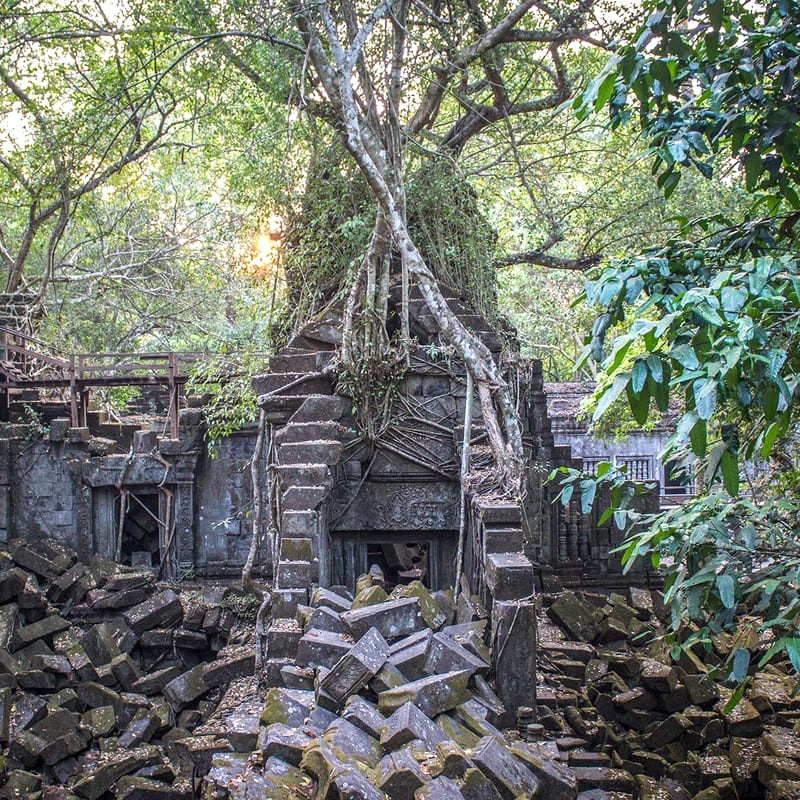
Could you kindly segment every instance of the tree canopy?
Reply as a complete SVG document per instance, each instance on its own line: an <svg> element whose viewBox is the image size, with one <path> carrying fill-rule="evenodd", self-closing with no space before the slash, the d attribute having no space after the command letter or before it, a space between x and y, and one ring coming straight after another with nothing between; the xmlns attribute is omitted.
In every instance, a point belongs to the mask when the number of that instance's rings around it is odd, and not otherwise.
<svg viewBox="0 0 800 800"><path fill-rule="evenodd" d="M501 481L516 484L521 446L512 395L485 349L447 309L438 284L455 283L489 316L505 312L522 324L521 340L528 353L551 354L559 376L577 359L569 335L576 320L563 302L592 268L584 296L600 310L585 357L598 356L608 377L597 414L625 395L639 421L680 394L684 407L669 453L702 462L703 491L696 501L631 540L630 555L661 551L680 565L668 581L677 621L688 613L713 631L736 625L738 603L771 615L784 651L795 647L796 582L770 554L794 551L796 485L798 280L794 235L797 218L797 3L648 1L645 9L601 0L558 2L295 2L285 6L124 0L109 6L41 0L6 0L0 38L0 254L8 292L24 292L46 311L41 334L86 348L231 345L248 340L270 342L333 301L343 309L346 334L341 366L377 364L408 343L408 329L386 324L388 281L414 282L475 380ZM759 473L744 463L770 465Z"/></svg>

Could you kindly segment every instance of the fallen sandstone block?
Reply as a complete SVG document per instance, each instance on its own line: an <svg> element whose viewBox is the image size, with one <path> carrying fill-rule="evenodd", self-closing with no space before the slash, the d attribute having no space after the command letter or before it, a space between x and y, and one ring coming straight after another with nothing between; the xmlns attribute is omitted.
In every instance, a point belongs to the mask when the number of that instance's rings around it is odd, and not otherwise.
<svg viewBox="0 0 800 800"><path fill-rule="evenodd" d="M502 796L490 779L483 774L476 766L467 770L457 784L465 800L502 800Z"/></svg>
<svg viewBox="0 0 800 800"><path fill-rule="evenodd" d="M383 751L379 741L342 718L336 718L325 730L322 737L340 756L344 761L360 767L365 764L370 769L375 768L383 755Z"/></svg>
<svg viewBox="0 0 800 800"><path fill-rule="evenodd" d="M347 699L341 717L345 719L374 738L381 739L382 730L387 720L379 713L374 705L359 695L353 695Z"/></svg>
<svg viewBox="0 0 800 800"><path fill-rule="evenodd" d="M203 676L206 666L202 663L170 681L163 689L164 696L176 712L198 699L212 689L205 681Z"/></svg>
<svg viewBox="0 0 800 800"><path fill-rule="evenodd" d="M354 800L385 800L385 796L359 769L344 762L327 742L317 738L305 750L301 764L301 768L313 776L317 782L317 796L322 797L334 796Z"/></svg>
<svg viewBox="0 0 800 800"><path fill-rule="evenodd" d="M457 742L446 739L437 745L436 751L441 765L441 774L452 779L459 779L463 777L468 770L474 768L474 764L467 755L464 749ZM475 744L479 741L476 739Z"/></svg>
<svg viewBox="0 0 800 800"><path fill-rule="evenodd" d="M553 759L543 758L525 745L512 747L511 751L518 761L528 768L537 779L540 789L540 794L548 800L575 800L578 792L578 781L573 770Z"/></svg>
<svg viewBox="0 0 800 800"><path fill-rule="evenodd" d="M213 688L226 685L239 678L252 676L255 668L255 651L251 646L243 645L244 646L227 647L220 650L215 660L205 664L202 673L203 680L208 687Z"/></svg>
<svg viewBox="0 0 800 800"><path fill-rule="evenodd" d="M177 623L182 618L183 610L180 599L176 593L168 589L154 595L147 600L127 610L123 615L128 625L136 634L140 634L147 630L159 627L168 627Z"/></svg>
<svg viewBox="0 0 800 800"><path fill-rule="evenodd" d="M371 628L376 628L386 640L390 640L405 636L420 630L424 627L419 601L416 597L403 599L392 600L358 609L342 612L341 617L352 633L356 638L360 638Z"/></svg>
<svg viewBox="0 0 800 800"><path fill-rule="evenodd" d="M323 667L330 668L344 655L348 652L354 643L351 637L326 631L317 631L313 630L303 635L298 645L296 661L299 666Z"/></svg>
<svg viewBox="0 0 800 800"><path fill-rule="evenodd" d="M316 607L326 606L338 613L345 612L351 608L352 602L352 597L346 597L323 587L318 587L314 592L311 601L311 606Z"/></svg>
<svg viewBox="0 0 800 800"><path fill-rule="evenodd" d="M489 664L476 656L451 637L439 633L433 635L430 642L424 667L424 671L429 674L436 674L453 671L466 671L483 674L489 671Z"/></svg>
<svg viewBox="0 0 800 800"><path fill-rule="evenodd" d="M585 642L592 642L596 636L601 616L597 609L577 596L576 592L565 591L549 606L547 610L550 617L566 631L574 639Z"/></svg>
<svg viewBox="0 0 800 800"><path fill-rule="evenodd" d="M146 695L153 695L163 691L164 688L168 683L182 674L181 668L177 666L169 666L148 674L139 677L132 685L132 691Z"/></svg>
<svg viewBox="0 0 800 800"><path fill-rule="evenodd" d="M180 779L170 783L145 777L131 776L123 776L117 783L115 794L116 800L192 800L194 793L191 782L186 779Z"/></svg>
<svg viewBox="0 0 800 800"><path fill-rule="evenodd" d="M414 796L415 800L466 800L457 783L444 776L439 776L423 786L416 791Z"/></svg>
<svg viewBox="0 0 800 800"><path fill-rule="evenodd" d="M275 688L271 688L267 692L260 719L263 726L268 727L273 724L279 723L293 727L301 726L310 713L314 703L314 693L309 691Z"/></svg>
<svg viewBox="0 0 800 800"><path fill-rule="evenodd" d="M16 629L12 642L12 651L16 651L27 646L40 639L46 639L50 638L54 635L70 628L70 623L59 615L54 614L39 621Z"/></svg>
<svg viewBox="0 0 800 800"><path fill-rule="evenodd" d="M408 701L412 702L430 718L454 708L469 699L470 695L467 685L471 673L464 671L455 671L440 675L430 676L380 693L378 707L382 713L392 713Z"/></svg>
<svg viewBox="0 0 800 800"><path fill-rule="evenodd" d="M421 613L426 626L436 632L447 623L448 618L428 588L419 579L406 584L399 585L392 591L391 598L411 598L416 597L419 602Z"/></svg>
<svg viewBox="0 0 800 800"><path fill-rule="evenodd" d="M446 741L447 737L441 729L412 702L406 702L401 706L386 720L380 731L380 743L387 752L394 751L415 740L421 740L428 749L433 750L441 743Z"/></svg>
<svg viewBox="0 0 800 800"><path fill-rule="evenodd" d="M233 710L225 713L224 720L225 734L232 750L236 752L250 753L256 750L260 731L260 716L262 709L260 702L254 698L241 703Z"/></svg>
<svg viewBox="0 0 800 800"><path fill-rule="evenodd" d="M151 745L138 748L114 750L103 753L90 773L75 783L72 788L74 793L85 800L96 800L109 789L121 778L145 767L159 763L163 757L160 748Z"/></svg>
<svg viewBox="0 0 800 800"><path fill-rule="evenodd" d="M154 736L161 726L161 720L155 712L149 709L142 708L138 711L125 729L120 735L118 739L119 745L124 748L136 747L136 746L147 743Z"/></svg>
<svg viewBox="0 0 800 800"><path fill-rule="evenodd" d="M0 572L0 603L5 603L17 597L23 589L26 583L28 577L24 570L18 567L13 567Z"/></svg>
<svg viewBox="0 0 800 800"><path fill-rule="evenodd" d="M472 751L472 759L476 765L495 785L504 800L514 800L520 796L536 796L539 789L539 782L534 774L517 760L508 748L503 746L498 740L490 736L481 739L476 747Z"/></svg>
<svg viewBox="0 0 800 800"><path fill-rule="evenodd" d="M376 628L370 628L347 653L340 658L320 682L319 686L340 702L366 685L381 668L389 656L389 646Z"/></svg>
<svg viewBox="0 0 800 800"><path fill-rule="evenodd" d="M261 729L258 741L258 749L263 755L265 759L274 756L292 765L299 767L304 749L314 739L314 735L300 727L290 726L279 723L275 723Z"/></svg>
<svg viewBox="0 0 800 800"><path fill-rule="evenodd" d="M377 786L383 792L394 800L414 800L414 793L427 783L429 778L421 769L417 762L408 751L401 750L388 754L379 762L378 769Z"/></svg>

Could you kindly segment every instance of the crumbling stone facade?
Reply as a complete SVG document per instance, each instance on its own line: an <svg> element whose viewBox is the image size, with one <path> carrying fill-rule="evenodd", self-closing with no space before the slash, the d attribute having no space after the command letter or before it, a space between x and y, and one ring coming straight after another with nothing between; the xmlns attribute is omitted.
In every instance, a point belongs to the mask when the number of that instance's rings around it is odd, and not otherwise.
<svg viewBox="0 0 800 800"><path fill-rule="evenodd" d="M194 408L181 412L180 439L163 438L150 430L130 431L130 450L120 452L120 439L93 436L88 428L70 428L67 420L58 418L25 425L4 425L0 431L0 540L51 537L74 549L85 562L94 554L115 559L119 545L123 563L131 564L137 553L140 560L135 566L159 566L163 577L234 575L241 571L252 536L247 518L252 496L251 476L246 467L252 456L256 433L253 427L245 428L224 439L213 458L209 457L203 437L202 414ZM119 542L121 519L123 542Z"/></svg>
<svg viewBox="0 0 800 800"><path fill-rule="evenodd" d="M477 602L490 611L492 636L501 638L506 646L496 649L494 666L499 693L509 708L535 695L535 615L533 597L538 572L531 558L542 554L541 537L550 537L562 514L551 506L552 493L541 485L554 460L553 442L545 427L546 409L539 370L523 383L518 399L526 425L525 452L531 495L525 504L496 500L460 484L459 468L466 404L472 402L471 457L474 470L490 464L477 398L467 398L465 366L447 350L421 298L412 294L409 304L410 328L419 343L410 350L407 367L400 370L379 438L368 444L358 435L355 403L336 385L336 371L329 367L341 342L341 317L334 307L312 320L270 363L270 373L255 379L260 404L271 426L272 453L268 471L277 477L271 487L278 536L268 673L279 686L281 669L294 658L303 632L295 618L297 608L309 604L312 586L342 586L354 593L358 576L376 565L391 586L420 578L434 591L458 589L463 617L471 620L470 605ZM500 361L502 347L496 332L451 291L446 294L449 305ZM399 287L390 296L390 310L399 314ZM458 575L456 558L462 536L463 568Z"/></svg>

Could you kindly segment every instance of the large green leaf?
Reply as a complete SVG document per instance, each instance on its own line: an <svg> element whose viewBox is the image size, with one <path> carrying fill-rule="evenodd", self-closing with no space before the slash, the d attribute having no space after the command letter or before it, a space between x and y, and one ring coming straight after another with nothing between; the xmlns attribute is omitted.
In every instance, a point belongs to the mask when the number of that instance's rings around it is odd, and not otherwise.
<svg viewBox="0 0 800 800"><path fill-rule="evenodd" d="M787 640L786 645L786 650L793 667L797 673L800 673L800 638L792 638Z"/></svg>
<svg viewBox="0 0 800 800"><path fill-rule="evenodd" d="M730 450L726 449L722 454L720 461L720 467L723 479L723 484L727 492L732 496L737 496L739 492L740 476L738 459Z"/></svg>
<svg viewBox="0 0 800 800"><path fill-rule="evenodd" d="M705 420L699 419L694 425L690 432L690 440L692 452L699 457L705 456L707 448L707 424Z"/></svg>
<svg viewBox="0 0 800 800"><path fill-rule="evenodd" d="M747 191L754 191L763 171L763 160L761 155L757 152L747 154L744 159L745 179Z"/></svg>
<svg viewBox="0 0 800 800"><path fill-rule="evenodd" d="M719 594L724 607L729 609L734 607L736 603L735 594L735 582L733 576L725 572L716 576L716 583Z"/></svg>
<svg viewBox="0 0 800 800"><path fill-rule="evenodd" d="M693 382L692 388L696 410L702 420L709 420L715 411L717 398L717 385L716 380L709 378L703 378Z"/></svg>
<svg viewBox="0 0 800 800"><path fill-rule="evenodd" d="M593 415L593 421L598 421L607 410L620 395L629 383L630 375L627 371L616 375L611 386L606 389L601 396Z"/></svg>
<svg viewBox="0 0 800 800"><path fill-rule="evenodd" d="M627 385L627 398L634 418L639 425L644 425L647 421L649 414L650 402L649 381L646 381L644 387L639 391L634 391L632 384Z"/></svg>
<svg viewBox="0 0 800 800"><path fill-rule="evenodd" d="M632 392L637 393L641 391L646 381L648 370L647 362L642 358L638 358L634 364L631 373L630 388Z"/></svg>

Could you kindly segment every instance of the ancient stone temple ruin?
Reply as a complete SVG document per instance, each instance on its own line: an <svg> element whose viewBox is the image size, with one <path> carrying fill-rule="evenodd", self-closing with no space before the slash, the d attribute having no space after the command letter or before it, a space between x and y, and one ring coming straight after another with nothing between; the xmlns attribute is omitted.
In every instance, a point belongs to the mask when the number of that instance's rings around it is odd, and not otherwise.
<svg viewBox="0 0 800 800"><path fill-rule="evenodd" d="M505 365L523 423L526 481L524 501L511 504L460 485L460 466L466 403L473 403L469 456L473 472L490 463L476 397L467 399L465 367L448 349L419 295L412 292L409 302L410 331L414 342L406 363L397 363L376 436L368 443L360 433L358 388L341 381L334 364L342 328L340 308L332 306L307 323L270 362L270 371L253 382L270 429L263 493L274 500L264 523L256 568L274 580L273 629L286 637L297 607L308 603L313 586L343 586L354 592L357 577L377 565L390 588L418 580L432 591L456 590L461 603L479 602L491 613L493 633L514 628L496 668L500 693L511 706L531 695L534 660L533 590L560 580L573 584L612 580L619 572L610 525L599 529L594 515L581 515L574 503L563 509L544 479L555 466L571 463L569 449L553 446L540 365ZM89 381L75 389L75 358L61 363L55 355L33 355L5 332L5 413L14 420L32 412L40 426L8 424L0 440L0 533L4 538L49 535L73 547L84 560L94 553L134 566L155 568L161 577L234 575L242 568L250 541L251 470L246 469L256 438L253 426L234 434L219 446L216 458L209 458L203 442L202 409L178 408L181 380L177 357L166 357L169 394L164 408L170 425L161 431L105 421L86 403ZM500 362L504 348L496 330L452 290L444 290L448 304ZM59 386L57 364L63 363L62 384L72 391L72 407L37 403L31 387ZM30 364L38 358L48 369L45 381L21 377L13 359ZM390 294L390 320L400 318L401 292L397 285ZM455 574L459 536L463 536L461 574Z"/></svg>
<svg viewBox="0 0 800 800"><path fill-rule="evenodd" d="M206 453L202 408L185 406L178 354L117 359L115 369L142 387L140 420L155 411L161 424L119 424L93 410L88 396L99 377L110 383L124 379L101 361L42 352L29 335L5 330L3 423L0 455L0 799L96 800L388 800L792 800L800 795L800 741L794 679L773 666L755 673L748 695L732 710L725 661L732 645L724 635L674 655L662 637L669 614L646 571L623 575L614 549L620 535L572 502L563 508L545 478L556 465L577 465L567 448L554 445L539 365L504 364L524 428L526 491L518 502L478 482L490 460L477 407L467 431L468 383L463 366L444 345L420 298L411 294L409 321L416 344L390 374L372 437L362 435L364 390L336 365L343 322L334 305L303 327L255 381L268 435L255 471L249 467L259 438L254 424L219 442L216 459ZM253 476L267 500L254 573L261 591L242 589L240 575L251 543ZM499 336L452 290L446 302L501 360ZM460 485L464 440L474 480ZM390 322L399 309L399 292L392 292Z"/></svg>
<svg viewBox="0 0 800 800"><path fill-rule="evenodd" d="M595 515L581 515L574 503L563 509L545 478L555 466L571 464L569 449L555 447L548 420L540 364L507 366L524 429L526 487L523 502L511 502L463 486L459 478L466 403L473 403L469 453L472 470L491 463L476 398L467 398L464 364L449 351L421 297L412 293L409 303L410 330L416 341L406 365L397 365L398 375L375 441L369 444L357 434L358 403L337 380L334 362L342 328L340 311L333 306L308 323L270 363L271 372L255 380L260 404L272 429L269 463L275 507L275 584L273 614L273 677L276 682L290 640L302 634L294 619L296 607L309 604L312 586L343 586L355 593L357 577L377 566L390 588L419 579L433 592L457 588L462 606L476 600L490 611L492 637L504 636L505 647L496 649L494 667L500 697L513 709L533 693L535 625L534 590L563 579L573 584L621 579L610 526L598 527ZM465 326L474 332L500 362L502 342L487 321L451 290L446 292L447 302ZM400 286L390 296L390 319L400 313ZM459 536L463 535L463 569L457 574Z"/></svg>

